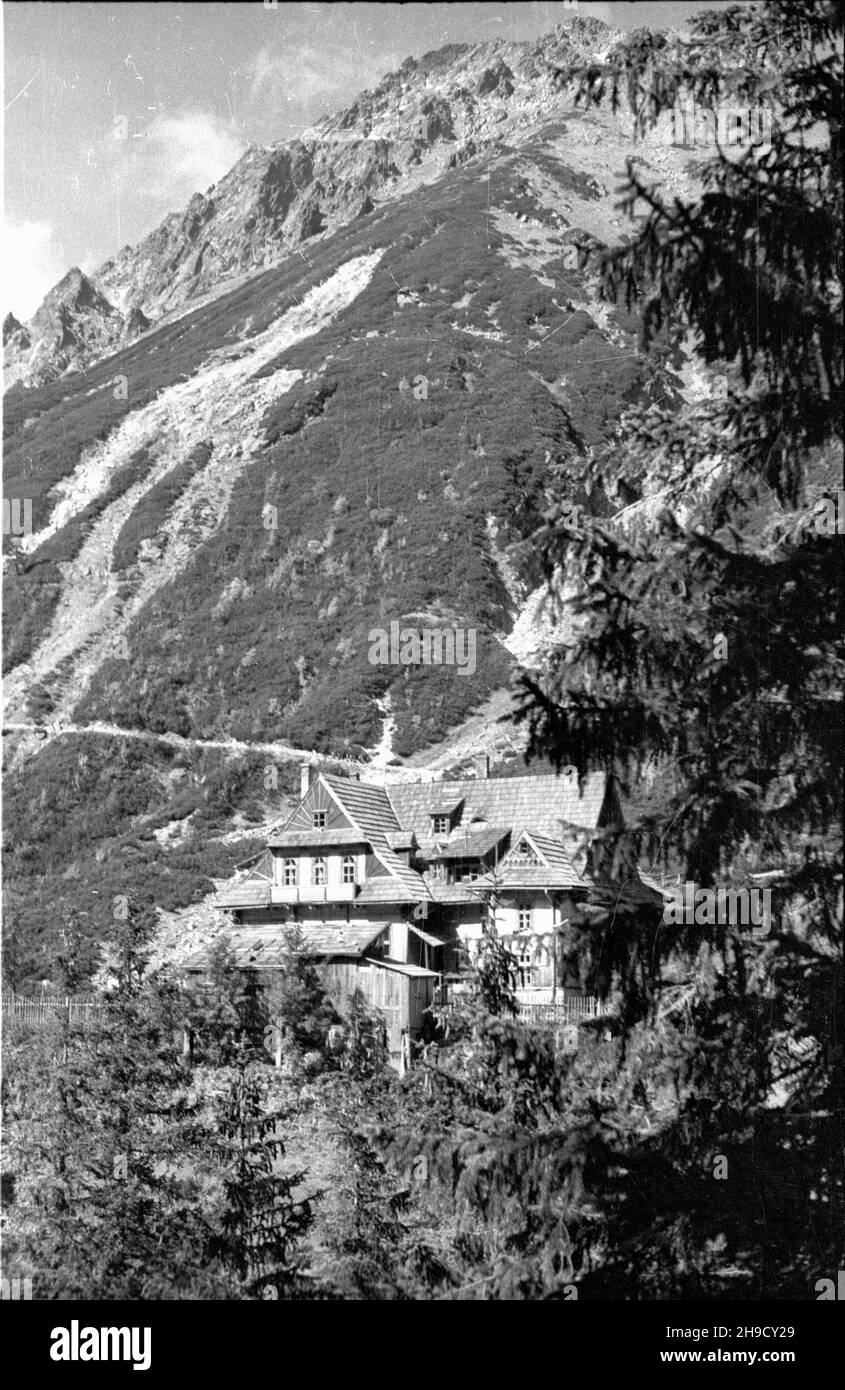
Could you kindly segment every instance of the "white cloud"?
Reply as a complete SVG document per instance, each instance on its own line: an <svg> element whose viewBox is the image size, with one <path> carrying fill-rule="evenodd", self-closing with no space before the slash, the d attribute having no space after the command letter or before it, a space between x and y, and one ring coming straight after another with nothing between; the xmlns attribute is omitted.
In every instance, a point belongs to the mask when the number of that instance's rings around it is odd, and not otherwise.
<svg viewBox="0 0 845 1390"><path fill-rule="evenodd" d="M247 144L223 120L211 113L196 110L157 116L146 130L141 140L129 139L134 158L133 179L136 191L145 197L165 203L170 207L181 207L195 192L203 192L224 175L244 152Z"/></svg>
<svg viewBox="0 0 845 1390"><path fill-rule="evenodd" d="M24 321L31 317L46 294L69 268L61 248L55 241L52 227L46 222L25 220L17 222L5 218L2 229L2 289L0 301L3 317L10 309L20 321Z"/></svg>

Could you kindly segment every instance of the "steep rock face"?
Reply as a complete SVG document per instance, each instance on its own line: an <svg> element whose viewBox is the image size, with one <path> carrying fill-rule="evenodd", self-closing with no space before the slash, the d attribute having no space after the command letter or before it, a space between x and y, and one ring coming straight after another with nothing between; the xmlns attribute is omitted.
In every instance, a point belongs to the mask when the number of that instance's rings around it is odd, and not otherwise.
<svg viewBox="0 0 845 1390"><path fill-rule="evenodd" d="M514 90L514 74L501 58L483 72L478 85L478 93L479 97L494 95L504 98L512 97Z"/></svg>
<svg viewBox="0 0 845 1390"><path fill-rule="evenodd" d="M559 116L571 103L552 80L555 67L598 55L617 37L600 22L574 17L534 43L455 44L406 62L340 114L326 119L302 137L268 148L251 148L207 194L196 193L183 212L171 214L135 247L125 247L87 279L84 294L91 302L57 318L55 300L66 296L65 280L52 290L28 326L29 345L18 335L5 355L6 384L36 385L86 364L145 329L134 311L139 310L149 325L241 277L279 263L292 250L370 213L380 204L439 178L446 169L506 143L519 146L542 121Z"/></svg>
<svg viewBox="0 0 845 1390"><path fill-rule="evenodd" d="M18 351L30 347L30 339L27 330L12 313L8 313L3 322L3 347L14 346Z"/></svg>
<svg viewBox="0 0 845 1390"><path fill-rule="evenodd" d="M53 379L67 369L75 369L107 350L120 336L123 326L122 316L93 282L75 266L49 292L27 326L28 349L19 341L17 347L18 361L14 360L15 349L9 344L7 363L7 382L16 378L16 368L30 381Z"/></svg>
<svg viewBox="0 0 845 1390"><path fill-rule="evenodd" d="M145 315L140 307L136 305L128 314L123 323L123 337L125 341L132 341L151 327L151 322Z"/></svg>

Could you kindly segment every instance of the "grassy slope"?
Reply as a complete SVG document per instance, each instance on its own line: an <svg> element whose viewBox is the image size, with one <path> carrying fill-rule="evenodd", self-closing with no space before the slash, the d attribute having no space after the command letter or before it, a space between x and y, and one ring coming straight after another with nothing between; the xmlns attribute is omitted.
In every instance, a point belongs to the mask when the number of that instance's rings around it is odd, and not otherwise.
<svg viewBox="0 0 845 1390"><path fill-rule="evenodd" d="M289 739L300 745L340 750L373 744L381 726L375 701L389 689L397 722L396 752L404 755L441 737L506 679L511 660L495 638L510 627L509 601L484 534L488 514L500 519L500 545L530 534L542 518L556 464L577 495L581 453L612 432L625 405L647 390L649 368L608 342L586 313L560 310L562 291L541 286L528 271L508 265L485 216L488 197L500 206L537 211L516 188L516 164L499 164L482 183L476 169L461 171L342 234L343 258L386 243L391 249L363 295L329 328L272 363L302 370L306 378L265 413L263 444L236 482L226 527L199 547L184 573L149 602L130 633L131 664L106 663L75 713L78 719L106 718L135 727L159 727L176 717L183 732ZM367 632L408 614L419 614L479 630L477 674L457 680L450 671L369 666ZM146 496L144 531L152 534L156 498ZM566 375L568 408L547 388ZM276 507L277 526L266 526L267 506ZM228 310L240 318L239 290ZM473 297L465 309L452 307L468 293Z"/></svg>

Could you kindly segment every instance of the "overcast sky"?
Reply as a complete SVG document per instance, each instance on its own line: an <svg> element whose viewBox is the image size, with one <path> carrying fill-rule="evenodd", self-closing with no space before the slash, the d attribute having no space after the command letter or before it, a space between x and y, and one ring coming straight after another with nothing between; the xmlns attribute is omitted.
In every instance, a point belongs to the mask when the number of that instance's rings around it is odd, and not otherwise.
<svg viewBox="0 0 845 1390"><path fill-rule="evenodd" d="M452 42L533 38L551 29L572 10L557 3L346 4L305 2L265 8L264 4L24 3L4 4L5 211L1 308L29 318L48 289L75 263L90 272L123 245L137 241L197 191L205 191L233 164L249 143L268 144L294 136L323 115L343 107L405 59ZM701 3L580 3L578 12L621 28L682 26L689 13L714 6ZM115 120L126 118L129 139L114 139Z"/></svg>

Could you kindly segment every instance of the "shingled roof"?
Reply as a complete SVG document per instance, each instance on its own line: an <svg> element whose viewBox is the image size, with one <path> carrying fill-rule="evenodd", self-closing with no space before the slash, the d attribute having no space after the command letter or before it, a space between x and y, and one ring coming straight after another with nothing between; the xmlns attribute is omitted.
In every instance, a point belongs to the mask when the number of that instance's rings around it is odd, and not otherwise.
<svg viewBox="0 0 845 1390"><path fill-rule="evenodd" d="M424 877L429 896L432 901L443 904L479 904L483 897L483 876L479 876L477 879L451 883L436 878L428 872Z"/></svg>
<svg viewBox="0 0 845 1390"><path fill-rule="evenodd" d="M329 958L361 958L385 929L386 923L377 923L322 925L303 925L304 949L307 956ZM288 954L285 929L277 926L259 927L242 927L233 931L229 939L235 966L242 969L280 969ZM189 971L202 971L208 968L211 947L207 947L188 958L182 967Z"/></svg>
<svg viewBox="0 0 845 1390"><path fill-rule="evenodd" d="M407 837L408 828L399 823L384 788L361 783L356 780L322 774L322 778L349 818L370 844L373 852L391 875L390 879L367 878L355 900L362 903L392 901L416 902L428 899L429 895L423 877L414 870L391 848L389 840L401 835Z"/></svg>
<svg viewBox="0 0 845 1390"><path fill-rule="evenodd" d="M321 779L340 803L350 819L366 837L381 836L409 828L399 822L384 788L329 774L321 774Z"/></svg>
<svg viewBox="0 0 845 1390"><path fill-rule="evenodd" d="M510 832L508 827L487 827L474 830L457 828L446 837L438 836L428 856L430 860L452 860L481 858L508 836Z"/></svg>
<svg viewBox="0 0 845 1390"><path fill-rule="evenodd" d="M534 831L524 830L513 836L513 847L501 862L496 873L484 874L477 882L486 886L495 886L504 889L535 887L546 888L581 888L586 890L591 884L578 871L561 841ZM516 862L520 844L524 839L532 847L540 862L534 865Z"/></svg>
<svg viewBox="0 0 845 1390"><path fill-rule="evenodd" d="M367 837L364 833L353 829L325 830L300 830L283 828L269 837L268 844L274 848L341 848L358 844L362 845L366 843Z"/></svg>
<svg viewBox="0 0 845 1390"><path fill-rule="evenodd" d="M271 900L271 881L266 877L250 876L221 890L213 900L215 906L228 909L253 908L269 907Z"/></svg>
<svg viewBox="0 0 845 1390"><path fill-rule="evenodd" d="M357 842L368 843L390 877L368 877L355 900L359 902L478 901L466 885L436 883L411 868L395 847L409 845L413 836L427 859L479 858L504 841L511 826L528 826L537 843L548 846L541 854L546 868L521 870L519 885L578 886L584 883L560 842L561 828L568 825L595 831L600 822L620 816L617 797L603 772L589 774L580 788L575 780L554 775L497 779L471 778L441 782L406 783L383 787L323 772L319 777L350 821L350 829L316 831L287 824L274 832L269 842L275 849L335 848ZM233 909L270 906L269 880L250 877L223 891L218 905ZM461 822L446 836L432 834L432 817L447 808L462 808Z"/></svg>
<svg viewBox="0 0 845 1390"><path fill-rule="evenodd" d="M607 800L606 814L616 813L618 803L603 771L588 774L580 790L575 780L554 775L472 779L435 783L407 783L388 786L386 792L396 818L404 828L414 830L421 848L428 849L439 837L432 836L431 817L441 805L464 800L462 823L468 826L474 817L481 817L492 826L523 825L543 834L559 837L562 822L593 830L597 829Z"/></svg>
<svg viewBox="0 0 845 1390"><path fill-rule="evenodd" d="M356 902L403 900L413 902L427 900L430 896L423 877L413 869L396 853L390 849L384 836L371 836L372 851L389 872L390 878L370 877L362 884Z"/></svg>

